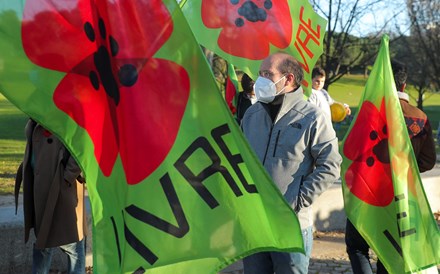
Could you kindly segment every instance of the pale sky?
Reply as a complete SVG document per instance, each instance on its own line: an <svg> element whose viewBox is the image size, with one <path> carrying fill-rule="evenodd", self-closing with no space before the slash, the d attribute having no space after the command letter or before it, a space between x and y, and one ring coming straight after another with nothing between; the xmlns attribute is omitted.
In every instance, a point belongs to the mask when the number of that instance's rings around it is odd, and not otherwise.
<svg viewBox="0 0 440 274"><path fill-rule="evenodd" d="M403 33L409 34L408 20L407 13L406 4L404 0L397 0L393 1L387 0L385 1L380 1L380 3L376 4L375 8L368 11L366 13L360 20L360 21L353 29L353 34L359 36L367 34L370 32L379 30L385 23L387 23L386 32L390 30L395 31L396 27ZM364 0L360 2L366 3L371 2L371 0Z"/></svg>
<svg viewBox="0 0 440 274"><path fill-rule="evenodd" d="M377 32L387 22L385 33L398 28L403 32L408 32L407 21L407 13L405 0L384 0L380 1L376 0L360 0L357 11L363 16L357 15L358 20L352 27L350 33L357 36L364 36L372 32ZM354 3L354 0L342 0L341 11L339 15L349 14ZM321 8L324 12L328 11L329 0L308 0L312 3L314 3ZM319 9L315 8L320 15ZM333 12L335 11L335 7L333 7ZM374 3L373 7L370 3ZM344 23L348 21L345 19Z"/></svg>

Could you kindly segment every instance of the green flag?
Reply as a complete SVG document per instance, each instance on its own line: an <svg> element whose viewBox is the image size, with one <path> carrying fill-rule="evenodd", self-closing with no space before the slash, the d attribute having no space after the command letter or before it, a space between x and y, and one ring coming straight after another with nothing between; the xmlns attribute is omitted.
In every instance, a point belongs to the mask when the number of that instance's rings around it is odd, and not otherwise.
<svg viewBox="0 0 440 274"><path fill-rule="evenodd" d="M302 240L297 218L250 149L229 111L215 83L212 73L175 0L157 1L97 1L18 0L1 2L0 10L0 91L7 99L59 137L65 143L84 171L93 214L93 273L214 273L248 254L264 250L303 251Z"/></svg>
<svg viewBox="0 0 440 274"><path fill-rule="evenodd" d="M236 113L237 104L236 106L236 96L238 93L238 81L236 73L233 65L229 63L228 64L228 76L226 80L225 89L225 99L228 106L231 111L232 115Z"/></svg>
<svg viewBox="0 0 440 274"><path fill-rule="evenodd" d="M305 79L302 84L305 91L309 94L311 90L311 72L316 62L321 54L326 25L326 20L318 15L307 0L289 1L282 0L262 1L234 1L214 0L208 1L193 0L181 2L183 11L199 43L246 72L251 78L256 79L261 61L274 52L283 51L292 55L301 63L305 73Z"/></svg>
<svg viewBox="0 0 440 274"><path fill-rule="evenodd" d="M398 98L391 67L388 46L389 40L388 36L383 36L380 51L366 85L358 112L343 142L343 149L344 159L342 167L343 175L343 189L345 208L348 217L364 238L374 250L384 265L390 273L410 273L425 269L440 263L440 233L425 194Z"/></svg>

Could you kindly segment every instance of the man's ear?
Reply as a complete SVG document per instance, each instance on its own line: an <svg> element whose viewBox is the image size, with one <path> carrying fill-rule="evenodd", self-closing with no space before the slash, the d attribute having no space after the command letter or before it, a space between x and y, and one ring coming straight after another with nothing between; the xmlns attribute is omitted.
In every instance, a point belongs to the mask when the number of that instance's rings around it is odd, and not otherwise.
<svg viewBox="0 0 440 274"><path fill-rule="evenodd" d="M290 73L286 75L286 85L288 85L294 87L295 85L295 76L291 73Z"/></svg>

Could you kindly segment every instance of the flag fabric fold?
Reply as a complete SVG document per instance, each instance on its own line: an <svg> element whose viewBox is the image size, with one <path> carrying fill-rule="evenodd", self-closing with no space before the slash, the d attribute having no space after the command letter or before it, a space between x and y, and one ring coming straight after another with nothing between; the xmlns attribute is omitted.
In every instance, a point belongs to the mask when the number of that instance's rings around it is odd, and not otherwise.
<svg viewBox="0 0 440 274"><path fill-rule="evenodd" d="M348 132L343 141L343 153L344 159L342 167L343 190L345 209L347 216L377 255L390 273L413 273L440 264L440 233L426 197L398 98L392 72L388 47L389 39L385 34L382 40L380 50L360 101L359 110Z"/></svg>
<svg viewBox="0 0 440 274"><path fill-rule="evenodd" d="M66 145L85 173L93 218L93 273L215 273L226 266L251 253L264 250L289 251L304 251L298 220L251 150L225 104L209 67L177 3L173 0L131 1L92 1L18 0L3 2L0 8L0 91L8 100L59 137Z"/></svg>
<svg viewBox="0 0 440 274"><path fill-rule="evenodd" d="M258 75L259 66L262 60L272 53L279 51L283 51L295 57L301 63L306 77L302 84L308 96L311 91L311 73L313 68L322 52L322 46L327 22L315 12L307 0L290 1L280 0L266 1L262 0L250 1L231 1L215 0L209 1L194 0L181 2L182 9L199 43L217 54L242 70L255 80Z"/></svg>

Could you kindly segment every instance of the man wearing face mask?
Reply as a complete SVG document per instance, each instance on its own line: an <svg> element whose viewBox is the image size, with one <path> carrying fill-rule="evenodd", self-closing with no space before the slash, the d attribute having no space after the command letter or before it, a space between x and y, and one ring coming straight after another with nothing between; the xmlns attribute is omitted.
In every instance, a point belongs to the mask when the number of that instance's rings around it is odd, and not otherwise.
<svg viewBox="0 0 440 274"><path fill-rule="evenodd" d="M285 198L297 215L301 225L305 251L305 255L301 253L261 252L246 257L243 261L245 274L269 274L307 273L313 240L312 230L313 226L312 204L318 196L340 177L340 166L342 159L338 151L338 141L330 121L321 110L312 104L304 100L302 89L300 85L303 79L303 72L300 64L292 56L281 52L270 55L262 62L258 78L255 83L254 88L258 102L251 106L244 115L241 126L251 146L267 171Z"/></svg>

